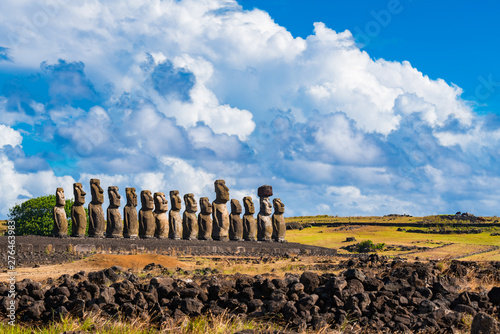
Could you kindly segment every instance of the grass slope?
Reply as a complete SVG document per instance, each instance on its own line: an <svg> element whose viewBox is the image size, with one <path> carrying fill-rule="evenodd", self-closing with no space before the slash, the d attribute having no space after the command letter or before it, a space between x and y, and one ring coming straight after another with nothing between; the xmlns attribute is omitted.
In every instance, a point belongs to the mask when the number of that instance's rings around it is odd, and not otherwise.
<svg viewBox="0 0 500 334"><path fill-rule="evenodd" d="M287 218L288 222L292 221L306 223L316 222L331 223L346 223L345 226L332 228L328 227L312 227L301 230L288 230L286 239L290 242L295 242L318 246L338 249L340 254L349 252L339 248L356 242L345 242L347 237L354 237L359 242L370 239L374 243L385 243L386 245L428 247L432 249L426 251L420 250L417 253L414 249L409 251L393 250L379 252L384 255L402 255L406 256L432 259L451 258L460 258L466 260L479 260L483 261L500 260L500 249L493 249L500 246L500 236L492 236L491 233L496 231L495 227L487 228L484 233L474 234L439 234L435 233L427 234L405 232L397 230L405 225L405 223L421 221L425 219L435 219L424 217L339 217L319 216L315 217L297 217ZM392 226L348 226L349 219L353 221L372 222L382 222L399 223L400 227ZM496 217L491 217L486 220L492 223Z"/></svg>

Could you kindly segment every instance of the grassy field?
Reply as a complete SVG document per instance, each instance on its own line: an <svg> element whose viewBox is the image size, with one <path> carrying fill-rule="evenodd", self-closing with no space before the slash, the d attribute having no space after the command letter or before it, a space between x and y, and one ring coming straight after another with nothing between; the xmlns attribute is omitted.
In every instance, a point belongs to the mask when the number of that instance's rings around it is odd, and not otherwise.
<svg viewBox="0 0 500 334"><path fill-rule="evenodd" d="M369 240L376 244L383 243L387 246L396 246L379 252L384 255L399 255L424 259L458 258L466 260L479 260L483 261L500 260L500 236L492 236L491 233L497 231L496 227L486 228L484 232L476 234L440 234L436 233L428 234L397 231L407 223L417 222L431 218L423 217L341 217L319 216L315 217L297 217L287 218L288 222L292 221L306 223L316 222L329 223L346 223L350 221L365 222L382 222L398 223L399 226L351 226L347 225L340 227L312 227L301 230L287 230L287 241L338 249L340 253L350 253L346 250L340 249L340 247L355 244L362 241ZM406 246L429 247L429 250L401 250L399 246ZM357 242L345 242L347 237L354 237ZM487 217L487 222L494 222L497 217Z"/></svg>
<svg viewBox="0 0 500 334"><path fill-rule="evenodd" d="M368 216L359 216L343 217L323 215L316 216L311 216L289 217L286 218L286 222L292 222L292 221L304 223L338 223L361 222L379 222L402 223L417 222L422 220L422 217L390 217Z"/></svg>
<svg viewBox="0 0 500 334"><path fill-rule="evenodd" d="M402 225L410 223L419 223L423 222L432 224L441 223L441 217L439 216L409 217L410 216L357 216L343 217L323 215L319 215L317 216L310 216L288 217L284 220L287 222L314 223L347 223L351 222L374 223L379 223L400 224ZM482 223L493 223L499 219L495 216L493 217L480 217L486 220ZM458 222L456 221L450 221L453 222Z"/></svg>

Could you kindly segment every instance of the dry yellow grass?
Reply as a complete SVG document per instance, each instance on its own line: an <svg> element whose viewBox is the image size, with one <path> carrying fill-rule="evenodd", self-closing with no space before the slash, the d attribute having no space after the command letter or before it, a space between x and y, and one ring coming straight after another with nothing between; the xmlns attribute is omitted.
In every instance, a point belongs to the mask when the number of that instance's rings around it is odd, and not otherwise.
<svg viewBox="0 0 500 334"><path fill-rule="evenodd" d="M26 268L20 267L16 268L16 279L21 280L27 278L34 280L42 280L51 277L56 278L64 274L74 274L80 271L92 271L104 269L117 265L127 269L131 269L136 271L141 270L149 263L153 263L160 264L167 268L173 268L180 267L184 269L191 269L194 263L187 261L178 261L177 259L163 255L155 254L126 255L96 254L87 258L69 263L53 265L46 265L35 268ZM5 281L10 277L8 272L0 273L0 281Z"/></svg>
<svg viewBox="0 0 500 334"><path fill-rule="evenodd" d="M194 270L207 268L216 269L221 273L226 274L242 273L252 275L262 274L277 277L282 277L287 273L295 273L299 274L306 270L310 270L320 273L329 272L338 273L338 270L331 270L334 265L345 259L328 257L304 256L293 258L226 257L222 256L212 257L182 257L177 259L166 256L154 254L149 254L133 255L120 255L96 254L85 259L57 265L44 265L37 268L24 268L20 267L16 269L16 279L21 280L27 278L34 280L44 280L50 277L57 278L64 274L72 275L83 270L87 272L105 269L117 264L125 270L131 269L135 273L140 274L145 266L150 263L160 264L171 271L179 268L193 272ZM4 282L11 276L6 272L0 274L0 282ZM161 274L161 270L150 272L154 275Z"/></svg>
<svg viewBox="0 0 500 334"><path fill-rule="evenodd" d="M301 274L304 270L309 270L321 273L327 272L334 273L339 272L331 269L334 265L345 259L332 257L301 256L296 258L259 258L205 257L184 258L183 261L193 264L193 268L203 268L208 267L219 270L221 273L228 274L242 273L250 275L265 274L270 274L277 277L281 277L288 273L294 273Z"/></svg>
<svg viewBox="0 0 500 334"><path fill-rule="evenodd" d="M204 334L209 333L228 334L247 329L255 330L257 332L272 332L277 329L282 329L286 328L286 324L279 324L269 321L266 322L249 319L224 313L218 316L208 315L191 318L187 317L177 320L171 319L167 322L162 323L160 327L152 326L151 319L147 318L137 318L132 321L124 321L120 319L115 319L111 320L107 317L102 317L97 314L91 313L84 317L82 320L69 317L65 318L58 322L51 322L37 326L17 324L13 326L8 325L6 322L0 323L0 332L7 334L42 334L70 332L72 333L82 331L86 333L121 334L121 333L140 334L168 333L173 334ZM324 333L324 331L315 331L314 333Z"/></svg>
<svg viewBox="0 0 500 334"><path fill-rule="evenodd" d="M483 245L459 244L452 244L437 248L427 251L411 254L410 253L409 257L417 257L421 259L442 259L459 257L463 259L469 260L467 255L487 250L491 247Z"/></svg>
<svg viewBox="0 0 500 334"><path fill-rule="evenodd" d="M487 252L471 256L469 256L465 258L466 260L475 261L500 261L500 250L493 250L495 251Z"/></svg>
<svg viewBox="0 0 500 334"><path fill-rule="evenodd" d="M147 254L128 255L106 254L97 254L82 261L82 265L97 268L108 268L115 265L135 270L144 268L147 264L154 263L162 265L168 268L174 268L179 267L188 268L192 266L185 262L181 262L174 258L166 255L146 253Z"/></svg>

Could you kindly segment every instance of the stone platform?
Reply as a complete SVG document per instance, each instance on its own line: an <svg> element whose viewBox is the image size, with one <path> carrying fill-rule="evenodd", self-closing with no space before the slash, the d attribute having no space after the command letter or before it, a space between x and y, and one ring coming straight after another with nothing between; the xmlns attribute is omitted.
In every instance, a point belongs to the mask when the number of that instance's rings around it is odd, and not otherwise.
<svg viewBox="0 0 500 334"><path fill-rule="evenodd" d="M156 239L123 239L101 238L61 238L37 236L16 236L16 252L19 259L28 259L33 255L56 253L63 253L77 255L99 252L129 254L146 253L153 252L173 256L187 256L191 255L208 256L212 255L251 256L282 256L286 255L297 256L303 255L326 256L334 256L338 253L336 249L325 248L295 243L261 242L241 241L230 241L226 242L216 241ZM7 237L3 236L0 239L0 244L7 245Z"/></svg>

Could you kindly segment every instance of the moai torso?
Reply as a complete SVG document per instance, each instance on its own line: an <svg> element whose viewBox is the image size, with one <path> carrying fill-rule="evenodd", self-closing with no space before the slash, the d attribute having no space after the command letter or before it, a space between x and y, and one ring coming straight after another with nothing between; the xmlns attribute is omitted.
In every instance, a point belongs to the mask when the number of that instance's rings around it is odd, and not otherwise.
<svg viewBox="0 0 500 334"><path fill-rule="evenodd" d="M53 218L54 222L53 231L53 235L56 237L68 237L68 225L67 218L65 210L65 197L63 188L57 188L56 193L56 204L53 210Z"/></svg>
<svg viewBox="0 0 500 334"><path fill-rule="evenodd" d="M258 192L260 199L260 210L257 218L258 232L258 240L267 242L272 241L272 237L273 229L271 216L272 212L272 206L269 199L269 196L272 196L272 187L267 185L259 187Z"/></svg>
<svg viewBox="0 0 500 334"><path fill-rule="evenodd" d="M202 197L199 202L200 204L200 213L198 216L198 223L199 233L198 238L201 240L212 240L212 206L207 197Z"/></svg>
<svg viewBox="0 0 500 334"><path fill-rule="evenodd" d="M169 192L171 203L171 208L169 212L169 229L170 227L169 236L170 239L179 240L183 237L183 227L182 218L180 214L181 206L181 200L179 195L179 191L174 190Z"/></svg>
<svg viewBox="0 0 500 334"><path fill-rule="evenodd" d="M86 212L83 206L85 203L85 197L86 193L83 190L82 183L73 183L74 197L74 203L71 210L72 224L72 236L82 238L86 235L85 234L87 226Z"/></svg>
<svg viewBox="0 0 500 334"><path fill-rule="evenodd" d="M250 241L257 241L257 224L256 220L254 216L255 210L254 204L252 198L247 196L243 200L245 209L245 213L243 217L243 236L245 240Z"/></svg>
<svg viewBox="0 0 500 334"><path fill-rule="evenodd" d="M169 230L169 226L167 214L168 208L168 202L163 192L158 192L154 194L155 211L154 212L155 220L156 224L155 237L162 239L168 238Z"/></svg>
<svg viewBox="0 0 500 334"><path fill-rule="evenodd" d="M226 204L229 199L229 190L225 184L225 180L216 180L214 184L215 188L216 196L216 200L212 203L213 211L213 226L212 237L214 240L227 241L229 240L229 215Z"/></svg>
<svg viewBox="0 0 500 334"><path fill-rule="evenodd" d="M100 179L91 179L90 181L91 193L92 199L88 206L89 216L89 228L88 232L90 237L95 237L100 238L104 237L105 229L106 228L105 224L104 212L102 206L104 199L103 190L100 186Z"/></svg>
<svg viewBox="0 0 500 334"><path fill-rule="evenodd" d="M230 240L237 241L243 241L243 222L241 218L242 209L241 205L237 199L231 199L231 206L230 223L229 236Z"/></svg>
<svg viewBox="0 0 500 334"><path fill-rule="evenodd" d="M141 208L139 211L139 236L142 238L153 238L156 226L154 217L153 212L153 208L154 204L153 197L150 190L142 190L141 193Z"/></svg>
<svg viewBox="0 0 500 334"><path fill-rule="evenodd" d="M193 194L189 193L184 195L185 207L186 209L183 214L183 238L187 240L196 240L198 237L198 223L196 214L197 210L197 204Z"/></svg>
<svg viewBox="0 0 500 334"><path fill-rule="evenodd" d="M126 188L127 203L123 210L124 220L124 225L123 234L125 238L138 238L139 225L138 220L137 211L136 206L137 208L137 197L135 188Z"/></svg>
<svg viewBox="0 0 500 334"><path fill-rule="evenodd" d="M119 208L121 204L121 197L118 192L118 186L109 186L108 189L109 205L107 209L107 220L106 237L111 238L123 238L123 224L121 214Z"/></svg>
<svg viewBox="0 0 500 334"><path fill-rule="evenodd" d="M282 203L280 198L276 198L273 200L274 212L272 217L273 229L273 233L272 237L274 241L281 242L286 242L285 238L286 226L284 217L285 205Z"/></svg>

